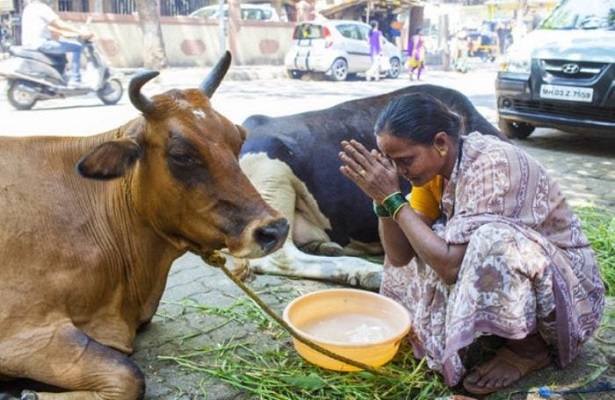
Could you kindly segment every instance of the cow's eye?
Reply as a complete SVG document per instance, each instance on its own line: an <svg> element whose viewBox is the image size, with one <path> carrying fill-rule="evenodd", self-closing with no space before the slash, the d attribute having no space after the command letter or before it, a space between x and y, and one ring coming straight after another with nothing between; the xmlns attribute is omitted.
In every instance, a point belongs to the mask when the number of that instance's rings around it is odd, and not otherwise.
<svg viewBox="0 0 615 400"><path fill-rule="evenodd" d="M169 154L170 161L176 165L187 166L196 166L200 164L200 159L195 155L191 154L188 152L177 152L171 151Z"/></svg>
<svg viewBox="0 0 615 400"><path fill-rule="evenodd" d="M200 159L197 152L190 142L184 139L179 135L172 135L172 139L169 143L167 150L167 154L169 159L169 162L178 166L186 166L188 167L200 165Z"/></svg>

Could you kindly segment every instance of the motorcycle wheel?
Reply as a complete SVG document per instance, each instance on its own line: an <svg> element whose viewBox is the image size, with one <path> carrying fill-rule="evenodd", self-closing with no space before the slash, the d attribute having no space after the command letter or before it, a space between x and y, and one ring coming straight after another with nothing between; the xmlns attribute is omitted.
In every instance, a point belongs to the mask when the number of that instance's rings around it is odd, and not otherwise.
<svg viewBox="0 0 615 400"><path fill-rule="evenodd" d="M119 79L109 79L105 84L105 86L97 91L97 96L104 104L109 105L113 105L117 103L121 98L123 94L123 87Z"/></svg>
<svg viewBox="0 0 615 400"><path fill-rule="evenodd" d="M9 87L7 93L7 97L8 101L12 106L18 110L30 110L36 103L38 99L33 89L29 88L26 82L19 80L14 80L9 82Z"/></svg>

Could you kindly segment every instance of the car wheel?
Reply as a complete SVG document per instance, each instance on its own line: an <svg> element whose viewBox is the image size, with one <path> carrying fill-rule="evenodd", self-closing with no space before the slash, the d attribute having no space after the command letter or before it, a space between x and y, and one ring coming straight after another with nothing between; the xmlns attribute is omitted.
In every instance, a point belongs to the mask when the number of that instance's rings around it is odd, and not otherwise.
<svg viewBox="0 0 615 400"><path fill-rule="evenodd" d="M399 76L401 72L401 63L400 59L396 58L391 58L390 61L390 68L388 72L387 77L393 79L397 79Z"/></svg>
<svg viewBox="0 0 615 400"><path fill-rule="evenodd" d="M505 133L508 138L515 139L526 139L535 129L535 127L529 124L521 122L511 121L506 120L500 118L498 122L499 128Z"/></svg>
<svg viewBox="0 0 615 400"><path fill-rule="evenodd" d="M26 82L18 80L14 80L10 81L7 93L7 98L9 102L15 109L20 110L30 110L36 103L38 99L35 88L30 88Z"/></svg>
<svg viewBox="0 0 615 400"><path fill-rule="evenodd" d="M348 75L348 66L346 60L339 58L341 59L336 59L333 63L331 67L331 79L335 81L343 81L347 79Z"/></svg>
<svg viewBox="0 0 615 400"><path fill-rule="evenodd" d="M288 76L292 79L300 79L303 77L304 73L303 71L293 70L287 70Z"/></svg>

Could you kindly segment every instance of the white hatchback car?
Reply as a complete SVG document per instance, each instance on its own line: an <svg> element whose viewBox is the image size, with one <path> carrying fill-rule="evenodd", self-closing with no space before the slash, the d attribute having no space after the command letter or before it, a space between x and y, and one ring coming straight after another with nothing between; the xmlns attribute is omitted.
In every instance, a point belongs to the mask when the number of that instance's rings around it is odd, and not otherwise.
<svg viewBox="0 0 615 400"><path fill-rule="evenodd" d="M349 20L306 21L295 26L292 43L285 57L285 66L291 78L300 79L305 73L324 73L334 81L342 81L357 74L366 72L372 64L368 39L370 29L369 25L359 21ZM390 63L390 69L386 72L386 76L394 79L398 77L401 71L402 59L400 50L387 40L383 50Z"/></svg>

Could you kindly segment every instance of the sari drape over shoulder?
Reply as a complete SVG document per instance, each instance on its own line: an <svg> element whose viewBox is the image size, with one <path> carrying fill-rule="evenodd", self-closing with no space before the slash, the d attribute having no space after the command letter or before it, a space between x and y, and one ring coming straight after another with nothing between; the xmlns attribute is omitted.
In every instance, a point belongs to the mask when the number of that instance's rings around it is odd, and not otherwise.
<svg viewBox="0 0 615 400"><path fill-rule="evenodd" d="M432 229L449 244L468 244L456 284L448 286L442 283L430 267L418 258L401 268L385 265L381 292L405 305L411 314L413 325L409 337L416 357L426 357L429 366L442 373L448 386L455 386L466 372L457 351L469 345L481 335L496 335L509 339L520 339L536 331L556 350L555 355L560 366L565 367L577 356L583 343L589 339L600 323L604 301L604 285L592 250L581 228L580 220L571 210L557 183L550 178L545 169L523 150L493 138L474 133L463 139L461 158L442 194L442 219L447 223L436 223Z"/></svg>

